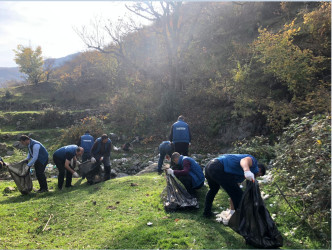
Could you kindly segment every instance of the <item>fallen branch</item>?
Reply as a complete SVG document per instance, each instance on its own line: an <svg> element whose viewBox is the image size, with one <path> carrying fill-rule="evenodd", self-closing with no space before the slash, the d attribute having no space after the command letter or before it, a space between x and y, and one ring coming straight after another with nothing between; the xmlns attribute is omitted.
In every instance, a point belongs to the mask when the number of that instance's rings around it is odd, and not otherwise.
<svg viewBox="0 0 332 250"><path fill-rule="evenodd" d="M45 231L50 221L53 217L53 214L50 214L50 216L47 222L42 231Z"/></svg>
<svg viewBox="0 0 332 250"><path fill-rule="evenodd" d="M277 184L276 182L275 184L279 191L282 196L289 206L297 216L301 219L303 218L294 210L294 209L290 204L281 190Z"/></svg>

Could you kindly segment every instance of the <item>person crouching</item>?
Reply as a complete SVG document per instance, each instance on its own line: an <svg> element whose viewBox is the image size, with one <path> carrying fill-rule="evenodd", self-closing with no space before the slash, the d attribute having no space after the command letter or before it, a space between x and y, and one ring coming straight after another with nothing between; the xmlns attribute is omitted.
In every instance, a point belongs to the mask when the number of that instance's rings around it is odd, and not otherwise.
<svg viewBox="0 0 332 250"><path fill-rule="evenodd" d="M189 157L181 155L177 152L174 152L171 157L172 162L173 162L181 167L181 170L179 170L167 169L167 174L173 175L177 177L182 183L185 187L190 195L196 197L196 193L195 190L201 188L204 184L205 177L204 176L202 169L198 163L193 159Z"/></svg>

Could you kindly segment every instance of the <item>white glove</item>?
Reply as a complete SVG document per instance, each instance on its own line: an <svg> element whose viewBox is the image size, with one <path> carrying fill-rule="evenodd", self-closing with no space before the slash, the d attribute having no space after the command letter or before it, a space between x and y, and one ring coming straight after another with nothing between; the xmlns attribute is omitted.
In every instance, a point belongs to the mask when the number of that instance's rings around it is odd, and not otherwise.
<svg viewBox="0 0 332 250"><path fill-rule="evenodd" d="M79 174L78 176L77 172L75 172L71 175L75 178L79 178Z"/></svg>
<svg viewBox="0 0 332 250"><path fill-rule="evenodd" d="M102 158L101 156L100 161L103 161L103 157Z"/></svg>
<svg viewBox="0 0 332 250"><path fill-rule="evenodd" d="M96 161L96 160L93 156L91 159L91 163L95 163Z"/></svg>
<svg viewBox="0 0 332 250"><path fill-rule="evenodd" d="M169 168L168 170L167 168L167 174L174 176L174 171L173 170Z"/></svg>
<svg viewBox="0 0 332 250"><path fill-rule="evenodd" d="M255 178L254 174L250 171L244 171L244 175L246 179L250 181L254 181L255 179Z"/></svg>

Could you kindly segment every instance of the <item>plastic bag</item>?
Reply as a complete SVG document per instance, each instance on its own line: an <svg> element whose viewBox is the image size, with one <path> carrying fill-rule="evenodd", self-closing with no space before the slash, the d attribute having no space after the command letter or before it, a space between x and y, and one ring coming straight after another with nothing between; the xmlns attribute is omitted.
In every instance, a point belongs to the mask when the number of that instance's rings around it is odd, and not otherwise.
<svg viewBox="0 0 332 250"><path fill-rule="evenodd" d="M162 194L163 195L161 195L164 201L164 207L166 211L174 211L179 209L190 208L199 208L199 204L197 198L192 197L187 191L185 188L177 178L171 175L166 175L166 179L167 185Z"/></svg>
<svg viewBox="0 0 332 250"><path fill-rule="evenodd" d="M82 177L82 179L86 178L87 179L87 183L91 185L94 184L98 183L102 181L103 181L104 174L101 169L100 163L92 163L91 161L87 161L79 165L79 170L80 174Z"/></svg>
<svg viewBox="0 0 332 250"><path fill-rule="evenodd" d="M23 161L13 165L9 165L8 168L9 172L11 175L16 184L18 189L21 193L25 195L30 193L32 191L33 187L32 179L30 175L29 169L25 161Z"/></svg>
<svg viewBox="0 0 332 250"><path fill-rule="evenodd" d="M261 197L260 190L257 181L253 182L247 181L247 187L244 193L238 209L236 211L231 218L228 224L232 229L238 233L243 236L247 244L251 245L258 248L280 248L283 244L283 239L275 224L266 208L264 203Z"/></svg>

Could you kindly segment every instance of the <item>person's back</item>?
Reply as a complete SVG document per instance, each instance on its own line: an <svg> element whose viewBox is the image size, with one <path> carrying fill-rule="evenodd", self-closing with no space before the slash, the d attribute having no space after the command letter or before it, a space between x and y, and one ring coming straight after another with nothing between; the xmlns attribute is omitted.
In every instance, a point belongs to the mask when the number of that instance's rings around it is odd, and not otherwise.
<svg viewBox="0 0 332 250"><path fill-rule="evenodd" d="M170 141L174 144L174 151L179 153L182 155L187 156L188 154L189 145L191 141L191 135L189 126L184 120L184 118L181 114L178 118L178 121L173 124L171 129L171 133L169 137Z"/></svg>
<svg viewBox="0 0 332 250"><path fill-rule="evenodd" d="M94 143L94 137L90 135L91 134L87 131L82 137L81 135L80 142L80 146L84 149L84 153L82 157L82 160L83 162L91 158L91 150Z"/></svg>

